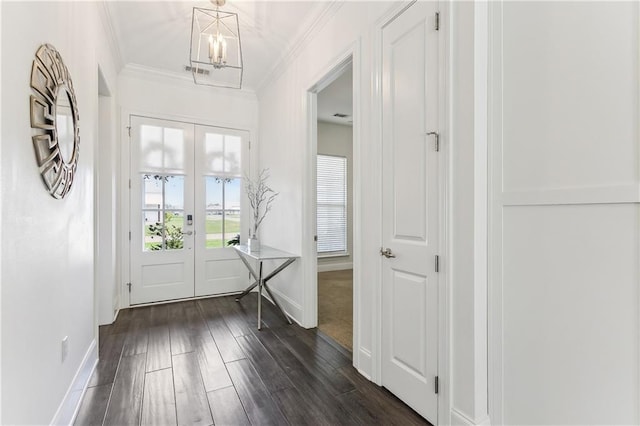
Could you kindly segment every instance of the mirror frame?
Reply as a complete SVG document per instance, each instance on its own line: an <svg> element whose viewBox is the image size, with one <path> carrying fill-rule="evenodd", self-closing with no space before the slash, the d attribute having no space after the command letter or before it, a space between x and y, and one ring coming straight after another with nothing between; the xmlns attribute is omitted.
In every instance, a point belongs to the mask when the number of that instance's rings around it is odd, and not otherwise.
<svg viewBox="0 0 640 426"><path fill-rule="evenodd" d="M59 52L51 44L42 44L37 51L32 65L30 86L32 90L30 97L30 113L32 133L32 139L35 151L38 168L44 183L50 195L57 199L62 199L68 194L74 181L79 155L79 115L76 97L69 71L63 61ZM73 119L73 145L72 158L65 160L61 153L56 126L56 113L57 99L60 95L69 97Z"/></svg>

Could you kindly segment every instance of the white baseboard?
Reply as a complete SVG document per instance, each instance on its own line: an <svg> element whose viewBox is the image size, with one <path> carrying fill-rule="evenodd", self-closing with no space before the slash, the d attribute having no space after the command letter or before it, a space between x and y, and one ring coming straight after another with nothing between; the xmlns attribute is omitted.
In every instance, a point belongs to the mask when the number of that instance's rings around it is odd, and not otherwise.
<svg viewBox="0 0 640 426"><path fill-rule="evenodd" d="M269 287L272 293L274 294L282 308L288 315L292 320L301 325L302 311L303 311L301 306L290 298L285 295L272 287ZM267 291L263 291L263 296L268 297Z"/></svg>
<svg viewBox="0 0 640 426"><path fill-rule="evenodd" d="M51 425L71 425L75 419L81 402L92 374L98 362L98 353L95 338L91 343L60 405L51 422Z"/></svg>
<svg viewBox="0 0 640 426"><path fill-rule="evenodd" d="M459 410L452 407L451 412L451 426L490 426L491 422L488 416L478 422L473 420L467 415Z"/></svg>
<svg viewBox="0 0 640 426"><path fill-rule="evenodd" d="M353 262L341 262L339 263L318 263L317 268L317 272L326 272L344 270L353 269Z"/></svg>
<svg viewBox="0 0 640 426"><path fill-rule="evenodd" d="M358 370L360 374L367 378L369 381L373 381L371 377L372 377L372 356L370 351L364 348L360 348L357 353L358 354L357 359L357 365L353 366Z"/></svg>

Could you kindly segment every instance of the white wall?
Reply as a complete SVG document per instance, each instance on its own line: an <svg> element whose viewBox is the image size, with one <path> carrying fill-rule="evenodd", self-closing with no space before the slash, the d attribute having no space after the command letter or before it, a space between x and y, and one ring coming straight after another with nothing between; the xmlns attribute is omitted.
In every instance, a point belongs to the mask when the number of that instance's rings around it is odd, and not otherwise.
<svg viewBox="0 0 640 426"><path fill-rule="evenodd" d="M306 92L329 72L332 65L349 50L358 49L353 68L356 92L361 94L362 112L354 111L354 132L360 131L361 140L366 141L358 156L354 151L354 170L359 171L361 178L360 188L365 214L354 216L354 222L359 223L363 230L379 229L379 190L375 176L379 175L378 141L372 131L375 122L371 116L371 88L373 84L372 50L374 22L390 9L391 3L381 2L344 2L323 26L320 35L312 38L286 66L280 69L277 77L259 91L260 113L260 165L272 169L272 187L280 192L272 212L263 223L262 238L265 244L275 246L294 253L305 254L315 232L312 224L308 224L303 214L307 198L312 195L305 187L305 182L312 181L308 164L311 148L308 144L308 136L306 108ZM371 352L375 343L372 333L374 289L379 281L379 232L363 232L361 244L364 254L360 264L361 281L368 285L356 293L360 310L354 313L360 328L356 333L360 340L354 343L354 362L359 369L369 376L374 375ZM296 320L306 326L314 325L313 312L303 312L303 307L313 291L309 283L314 278L308 274L317 262L315 256L305 255L271 282L286 309Z"/></svg>
<svg viewBox="0 0 640 426"><path fill-rule="evenodd" d="M118 101L121 111L118 138L120 142L120 159L118 172L120 177L118 184L120 209L119 230L122 273L120 279L121 307L129 307L129 293L125 283L129 282L129 246L128 241L129 221L129 192L128 188L129 168L129 139L126 131L129 121L129 115L134 114L157 118L182 120L201 124L226 127L249 131L251 144L250 159L250 168L255 174L258 163L258 139L257 135L258 117L258 103L255 93L250 91L222 89L195 84L190 74L186 73L185 78L179 78L141 67L129 65L123 69L118 78Z"/></svg>
<svg viewBox="0 0 640 426"><path fill-rule="evenodd" d="M109 88L105 81L99 83L98 124L98 143L96 163L97 175L96 186L96 239L95 243L96 269L96 284L97 324L102 325L109 324L113 322L119 307L118 270L117 243L117 215L118 209L116 184L118 147L116 135L118 118L116 112L115 88Z"/></svg>
<svg viewBox="0 0 640 426"><path fill-rule="evenodd" d="M451 225L450 229L451 255L451 286L450 290L451 304L451 400L452 424L480 424L488 422L487 389L487 163L486 104L487 100L486 3L454 2L451 6L451 42L450 97L452 114L450 124L451 164Z"/></svg>
<svg viewBox="0 0 640 426"><path fill-rule="evenodd" d="M147 114L154 116L173 118L184 118L198 122L253 131L257 127L258 109L256 94L251 91L240 90L218 89L210 86L198 85L194 83L190 73L185 73L185 78L177 78L172 75L166 75L153 70L141 67L128 65L120 73L118 82L119 94L119 103L124 113Z"/></svg>
<svg viewBox="0 0 640 426"><path fill-rule="evenodd" d="M91 351L95 336L94 311L94 158L97 131L98 75L98 58L102 56L106 69L113 66L105 53L109 48L102 34L96 3L66 2L3 2L1 19L2 43L2 118L1 148L2 248L1 310L2 344L1 360L2 370L2 424L47 424L52 421L67 392L67 398L78 397L82 389L69 387L77 373L87 375L86 367L92 365L97 354ZM33 58L37 49L43 42L53 44L60 52L72 76L80 114L80 155L74 187L64 200L57 200L48 195L39 175L32 144L29 114L29 80ZM69 353L65 362L61 363L61 341L66 335L69 339ZM57 419L71 419L59 413Z"/></svg>
<svg viewBox="0 0 640 426"><path fill-rule="evenodd" d="M507 2L491 5L491 146L491 316L492 422L498 424L638 424L640 420L640 306L639 301L640 259L639 70L639 3L598 2Z"/></svg>
<svg viewBox="0 0 640 426"><path fill-rule="evenodd" d="M317 127L317 150L318 154L341 156L347 158L347 256L318 258L318 272L348 269L352 269L353 237L353 158L352 154L353 150L353 130L351 126L342 125L325 122L318 122Z"/></svg>
<svg viewBox="0 0 640 426"><path fill-rule="evenodd" d="M103 30L100 35L104 37L103 45L110 45L111 50L101 49L96 52L99 66L98 74L98 116L97 131L98 137L95 163L96 173L95 192L95 232L96 238L94 242L96 263L95 271L96 307L96 324L101 325L112 323L120 304L118 282L120 264L117 254L117 222L118 212L117 183L119 156L118 135L117 76L121 66L121 60L109 18L105 3L99 3L98 8Z"/></svg>

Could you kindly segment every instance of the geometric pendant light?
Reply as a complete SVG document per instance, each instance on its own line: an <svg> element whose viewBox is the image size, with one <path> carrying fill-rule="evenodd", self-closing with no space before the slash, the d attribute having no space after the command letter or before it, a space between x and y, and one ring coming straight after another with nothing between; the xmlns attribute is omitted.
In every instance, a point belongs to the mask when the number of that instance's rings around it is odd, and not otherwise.
<svg viewBox="0 0 640 426"><path fill-rule="evenodd" d="M195 84L207 85L220 87L241 89L242 84L243 67L242 50L239 29L238 13L226 12L218 9L225 4L225 0L211 0L216 6L215 10L193 7L190 54L190 64Z"/></svg>

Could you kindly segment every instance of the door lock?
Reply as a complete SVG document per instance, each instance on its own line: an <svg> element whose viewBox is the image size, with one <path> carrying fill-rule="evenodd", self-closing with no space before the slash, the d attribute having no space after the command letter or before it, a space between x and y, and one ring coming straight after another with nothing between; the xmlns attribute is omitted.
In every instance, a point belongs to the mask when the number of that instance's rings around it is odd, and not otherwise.
<svg viewBox="0 0 640 426"><path fill-rule="evenodd" d="M192 235L195 233L192 231L185 231L187 232L182 232L182 235Z"/></svg>
<svg viewBox="0 0 640 426"><path fill-rule="evenodd" d="M396 257L392 252L390 248L387 248L385 249L381 247L380 250L380 255L384 256L387 258L394 258Z"/></svg>

